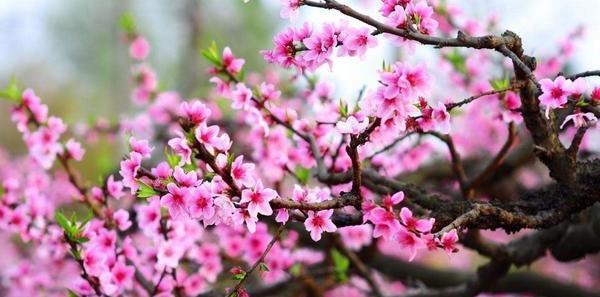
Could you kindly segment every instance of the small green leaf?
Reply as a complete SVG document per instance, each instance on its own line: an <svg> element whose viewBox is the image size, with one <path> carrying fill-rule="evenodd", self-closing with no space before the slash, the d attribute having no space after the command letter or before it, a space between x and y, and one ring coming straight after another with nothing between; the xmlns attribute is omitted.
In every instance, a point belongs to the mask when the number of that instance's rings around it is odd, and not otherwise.
<svg viewBox="0 0 600 297"><path fill-rule="evenodd" d="M85 243L89 241L89 238L85 237L76 237L74 241L81 244Z"/></svg>
<svg viewBox="0 0 600 297"><path fill-rule="evenodd" d="M145 182L138 181L139 187L138 191L137 192L137 197L140 198L145 199L153 196L158 195L158 192L156 191L150 186L144 183Z"/></svg>
<svg viewBox="0 0 600 297"><path fill-rule="evenodd" d="M336 249L332 249L331 252L331 256L333 261L334 267L334 271L336 275L336 279L340 282L346 282L348 278L348 271L350 266L350 262L348 258L343 255Z"/></svg>
<svg viewBox="0 0 600 297"><path fill-rule="evenodd" d="M347 103L346 103L341 99L340 98L339 105L340 116L344 118L348 116L348 107Z"/></svg>
<svg viewBox="0 0 600 297"><path fill-rule="evenodd" d="M265 264L267 263L261 262L258 267L260 271L265 272L266 272L270 271L269 267Z"/></svg>
<svg viewBox="0 0 600 297"><path fill-rule="evenodd" d="M231 167L232 164L235 159L235 158L234 154L228 154L227 157L227 166L230 167Z"/></svg>
<svg viewBox="0 0 600 297"><path fill-rule="evenodd" d="M576 105L578 107L585 107L589 105L589 103L585 102L587 101L581 100L577 102Z"/></svg>
<svg viewBox="0 0 600 297"><path fill-rule="evenodd" d="M22 90L18 87L17 82L15 77L13 76L10 81L9 83L4 89L0 90L0 98L3 98L13 102L18 103L21 101L21 96Z"/></svg>
<svg viewBox="0 0 600 297"><path fill-rule="evenodd" d="M73 291L69 289L67 289L67 293L68 295L66 296L71 297L78 297L78 295Z"/></svg>
<svg viewBox="0 0 600 297"><path fill-rule="evenodd" d="M0 197L4 195L5 193L5 191L3 187L1 185L0 188Z"/></svg>
<svg viewBox="0 0 600 297"><path fill-rule="evenodd" d="M445 55L445 57L454 67L457 71L463 74L467 74L466 64L466 60L464 56L456 49L453 50L453 51Z"/></svg>
<svg viewBox="0 0 600 297"><path fill-rule="evenodd" d="M232 278L235 280L240 280L244 279L245 275L246 277L246 273L245 271L241 271L241 272L234 274L233 274Z"/></svg>
<svg viewBox="0 0 600 297"><path fill-rule="evenodd" d="M130 12L126 12L121 16L120 20L120 24L122 29L128 34L135 34L136 32L136 28L135 21L133 16Z"/></svg>
<svg viewBox="0 0 600 297"><path fill-rule="evenodd" d="M215 173L213 172L206 172L204 175L204 180L211 182L215 175Z"/></svg>
<svg viewBox="0 0 600 297"><path fill-rule="evenodd" d="M175 168L180 162L181 160L181 156L178 155L173 153L167 148L165 147L164 153L166 157L167 161L171 168Z"/></svg>
<svg viewBox="0 0 600 297"><path fill-rule="evenodd" d="M506 75L501 79L496 79L490 80L490 83L492 87L495 91L498 91L506 89L510 87L510 81L508 75Z"/></svg>
<svg viewBox="0 0 600 297"><path fill-rule="evenodd" d="M310 170L301 166L296 166L295 173L299 180L303 185L306 185L310 176Z"/></svg>
<svg viewBox="0 0 600 297"><path fill-rule="evenodd" d="M79 231L83 231L83 230L87 224L94 216L93 211L90 209L88 209L86 215L79 224L78 229Z"/></svg>
<svg viewBox="0 0 600 297"><path fill-rule="evenodd" d="M215 41L212 41L210 47L206 49L201 51L201 54L208 60L216 66L219 67L221 66L221 59L219 54L217 45Z"/></svg>
<svg viewBox="0 0 600 297"><path fill-rule="evenodd" d="M302 266L300 263L296 263L290 267L289 270L290 274L292 274L294 276L299 276L301 272Z"/></svg>
<svg viewBox="0 0 600 297"><path fill-rule="evenodd" d="M57 210L55 214L55 220L59 226L61 226L68 234L70 229L71 231L71 226L69 221L60 210Z"/></svg>

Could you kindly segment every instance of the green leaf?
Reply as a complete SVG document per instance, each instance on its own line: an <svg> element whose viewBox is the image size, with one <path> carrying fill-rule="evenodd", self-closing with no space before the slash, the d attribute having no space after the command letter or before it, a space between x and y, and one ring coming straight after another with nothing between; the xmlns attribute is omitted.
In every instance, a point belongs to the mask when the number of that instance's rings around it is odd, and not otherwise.
<svg viewBox="0 0 600 297"><path fill-rule="evenodd" d="M333 261L334 267L334 271L338 282L346 282L348 279L348 271L350 266L350 262L348 258L343 255L336 249L332 249L331 252L331 256Z"/></svg>
<svg viewBox="0 0 600 297"><path fill-rule="evenodd" d="M135 21L133 15L129 12L124 12L120 19L120 25L123 30L124 31L128 34L135 34L136 32L136 26Z"/></svg>
<svg viewBox="0 0 600 297"><path fill-rule="evenodd" d="M584 107L589 106L589 102L588 104L585 100L581 100L577 102L576 105L578 107Z"/></svg>
<svg viewBox="0 0 600 297"><path fill-rule="evenodd" d="M260 262L258 267L260 271L265 272L266 272L270 271L269 267L264 262Z"/></svg>
<svg viewBox="0 0 600 297"><path fill-rule="evenodd" d="M86 237L76 237L74 241L81 244L88 242L90 239Z"/></svg>
<svg viewBox="0 0 600 297"><path fill-rule="evenodd" d="M215 175L215 173L213 172L206 172L204 175L204 180L211 182Z"/></svg>
<svg viewBox="0 0 600 297"><path fill-rule="evenodd" d="M296 263L290 267L289 270L290 274L292 274L294 276L299 276L301 272L302 266L300 263Z"/></svg>
<svg viewBox="0 0 600 297"><path fill-rule="evenodd" d="M498 91L509 88L510 86L510 81L508 75L506 75L501 79L496 79L490 80L490 83L492 87L495 91Z"/></svg>
<svg viewBox="0 0 600 297"><path fill-rule="evenodd" d="M164 153L166 157L167 161L171 168L175 168L180 162L181 160L181 156L178 155L173 153L166 147L165 148Z"/></svg>
<svg viewBox="0 0 600 297"><path fill-rule="evenodd" d="M203 56L212 63L216 66L219 67L221 66L221 59L219 54L217 45L215 41L212 41L210 47L206 49L201 51L202 56Z"/></svg>
<svg viewBox="0 0 600 297"><path fill-rule="evenodd" d="M0 197L4 195L5 193L5 191L3 187L1 185L0 188Z"/></svg>
<svg viewBox="0 0 600 297"><path fill-rule="evenodd" d="M459 50L455 49L453 51L447 54L446 54L445 58L451 63L456 70L463 74L467 74L466 63L466 58L462 55L460 54Z"/></svg>
<svg viewBox="0 0 600 297"><path fill-rule="evenodd" d="M295 173L299 180L303 185L306 185L310 176L310 170L301 166L296 166Z"/></svg>
<svg viewBox="0 0 600 297"><path fill-rule="evenodd" d="M227 166L230 167L231 167L232 164L235 159L235 158L234 154L228 154L227 157Z"/></svg>
<svg viewBox="0 0 600 297"><path fill-rule="evenodd" d="M346 103L341 99L340 98L339 104L340 116L344 118L348 116L348 107L347 103Z"/></svg>
<svg viewBox="0 0 600 297"><path fill-rule="evenodd" d="M67 296L70 297L78 297L78 295L73 291L69 289L67 289Z"/></svg>
<svg viewBox="0 0 600 297"><path fill-rule="evenodd" d="M57 210L55 213L55 220L59 226L60 226L68 233L70 233L70 230L72 230L71 225L69 221L60 210Z"/></svg>
<svg viewBox="0 0 600 297"><path fill-rule="evenodd" d="M13 76L10 81L9 83L4 89L0 90L0 98L3 98L16 103L20 103L22 90L18 87L17 82L15 77Z"/></svg>
<svg viewBox="0 0 600 297"><path fill-rule="evenodd" d="M137 192L137 197L140 198L145 199L153 196L158 195L158 192L156 191L150 186L144 183L145 182L138 181L139 187L138 191Z"/></svg>
<svg viewBox="0 0 600 297"><path fill-rule="evenodd" d="M235 274L231 277L235 280L239 280L237 281L244 279L245 275L246 277L246 273L245 271L241 271L241 272Z"/></svg>

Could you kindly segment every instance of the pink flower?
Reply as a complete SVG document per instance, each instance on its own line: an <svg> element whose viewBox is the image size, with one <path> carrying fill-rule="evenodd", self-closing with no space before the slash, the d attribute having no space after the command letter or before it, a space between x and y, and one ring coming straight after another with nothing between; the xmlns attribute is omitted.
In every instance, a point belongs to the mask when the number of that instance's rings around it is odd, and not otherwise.
<svg viewBox="0 0 600 297"><path fill-rule="evenodd" d="M388 16L396 9L406 7L407 4L411 2L411 0L382 0L383 3L381 8L379 10L383 16Z"/></svg>
<svg viewBox="0 0 600 297"><path fill-rule="evenodd" d="M126 286L129 286L132 282L135 269L131 266L127 266L119 261L113 267L110 272L106 272L100 275L99 279L102 289L104 293L110 296L115 294Z"/></svg>
<svg viewBox="0 0 600 297"><path fill-rule="evenodd" d="M233 99L232 108L237 109L247 110L250 108L252 101L252 91L246 87L244 83L238 83L235 88L232 92L232 101Z"/></svg>
<svg viewBox="0 0 600 297"><path fill-rule="evenodd" d="M398 243L404 248L409 249L409 261L411 261L415 258L418 249L426 248L426 244L418 237L414 233L401 229L395 236Z"/></svg>
<svg viewBox="0 0 600 297"><path fill-rule="evenodd" d="M93 248L89 248L84 250L83 255L83 263L86 270L90 275L97 276L104 272L107 268L105 264L106 258L106 254L98 249Z"/></svg>
<svg viewBox="0 0 600 297"><path fill-rule="evenodd" d="M142 205L138 206L136 210L138 215L136 216L138 224L142 229L146 229L151 230L156 228L159 226L161 217L160 208L160 203L159 199L153 198L155 199L151 199L148 205Z"/></svg>
<svg viewBox="0 0 600 297"><path fill-rule="evenodd" d="M211 193L206 183L191 189L187 197L187 203L191 218L210 220L215 213L215 209L213 206L213 198Z"/></svg>
<svg viewBox="0 0 600 297"><path fill-rule="evenodd" d="M177 242L173 240L167 240L160 243L157 255L157 266L162 268L163 267L175 268L179 265L179 261L183 256L185 251L181 245Z"/></svg>
<svg viewBox="0 0 600 297"><path fill-rule="evenodd" d="M549 117L549 112L551 108L558 108L565 104L568 100L568 98L571 94L571 82L567 80L562 76L559 76L553 81L549 79L544 79L540 80L540 83L543 94L539 98L541 104L545 105L546 109L545 114L548 119Z"/></svg>
<svg viewBox="0 0 600 297"><path fill-rule="evenodd" d="M176 167L173 172L173 176L175 180L179 185L181 187L189 188L194 187L200 184L202 182L198 180L198 178L197 174L194 170L190 170L190 171L186 173L181 167Z"/></svg>
<svg viewBox="0 0 600 297"><path fill-rule="evenodd" d="M181 159L178 165L183 166L191 163L191 158L192 150L189 145L188 142L184 134L178 131L178 137L173 138L168 141L168 145L173 149L173 151L181 157ZM202 124L204 125L204 121Z"/></svg>
<svg viewBox="0 0 600 297"><path fill-rule="evenodd" d="M283 6L280 12L280 17L283 18L289 18L291 22L292 21L293 21L297 18L299 13L299 9L302 4L302 0L281 0L281 5Z"/></svg>
<svg viewBox="0 0 600 297"><path fill-rule="evenodd" d="M456 244L459 240L456 229L452 229L452 230L442 235L440 242L444 249L447 253L452 253L457 251Z"/></svg>
<svg viewBox="0 0 600 297"><path fill-rule="evenodd" d="M332 53L334 48L337 44L337 39L335 35L333 35L333 29L329 29L317 34L313 34L313 35L304 39L303 42L308 50L302 55L303 60L309 62L314 62L317 66L329 61L329 57L330 57Z"/></svg>
<svg viewBox="0 0 600 297"><path fill-rule="evenodd" d="M444 134L448 134L450 131L450 116L446 109L446 106L442 102L438 102L437 106L432 109L432 118L435 123L436 129L440 132Z"/></svg>
<svg viewBox="0 0 600 297"><path fill-rule="evenodd" d="M82 148L81 144L73 139L69 139L66 143L65 146L68 153L70 157L77 161L81 161L82 160L85 153L85 149Z"/></svg>
<svg viewBox="0 0 600 297"><path fill-rule="evenodd" d="M123 183L119 181L114 181L114 179L113 175L110 175L107 180L107 190L108 194L118 200L123 196Z"/></svg>
<svg viewBox="0 0 600 297"><path fill-rule="evenodd" d="M416 4L413 2L409 3L406 8L406 13L411 19L413 23L417 26L417 30L424 34L430 35L436 30L438 26L438 22L433 18L433 8L428 5L426 1L420 1Z"/></svg>
<svg viewBox="0 0 600 297"><path fill-rule="evenodd" d="M371 225L366 224L364 225L351 226L339 228L339 232L344 242L350 249L355 250L360 250L364 246L368 246L371 242L373 237L372 233L373 229Z"/></svg>
<svg viewBox="0 0 600 297"><path fill-rule="evenodd" d="M418 231L424 233L428 233L434 225L435 219L432 218L428 220L422 219L417 220L412 216L412 212L407 208L403 207L400 212L400 216L404 226L408 229L414 231Z"/></svg>
<svg viewBox="0 0 600 297"><path fill-rule="evenodd" d="M275 220L276 222L284 224L289 220L289 211L286 209L282 208L277 210L277 214Z"/></svg>
<svg viewBox="0 0 600 297"><path fill-rule="evenodd" d="M200 273L196 273L189 276L184 280L183 285L186 295L191 296L195 296L200 294L206 292L209 287L206 281Z"/></svg>
<svg viewBox="0 0 600 297"><path fill-rule="evenodd" d="M333 209L328 210L318 211L319 212L312 211L308 211L308 217L304 223L306 230L310 232L310 235L313 241L320 241L322 232L336 232L337 228L330 219L333 214Z"/></svg>
<svg viewBox="0 0 600 297"><path fill-rule="evenodd" d="M273 190L268 188L264 188L261 181L257 181L253 190L245 189L242 191L240 203L248 203L247 209L249 213L252 217L256 217L259 213L269 217L273 212L269 202L274 199L278 196L277 192Z"/></svg>
<svg viewBox="0 0 600 297"><path fill-rule="evenodd" d="M241 70L246 60L242 59L236 59L231 50L229 47L225 47L223 51L223 55L222 60L223 66L226 70L228 72L233 75L234 75L238 74Z"/></svg>
<svg viewBox="0 0 600 297"><path fill-rule="evenodd" d="M377 238L382 236L387 239L390 239L401 227L400 222L396 218L395 214L391 210L387 210L380 207L378 207L370 211L369 216L370 220L376 225L374 230L373 237Z"/></svg>
<svg viewBox="0 0 600 297"><path fill-rule="evenodd" d="M566 116L564 122L561 124L560 129L564 129L563 128L569 121L573 121L574 126L578 128L583 126L588 125L588 122L592 124L596 123L597 122L597 118L592 112L584 113L578 112L573 114Z"/></svg>
<svg viewBox="0 0 600 297"><path fill-rule="evenodd" d="M231 142L227 134L223 134L220 136L218 136L220 128L217 125L207 126L204 122L195 130L195 137L200 143L204 144L207 149L211 150L215 148L221 151L226 151L231 147Z"/></svg>
<svg viewBox="0 0 600 297"><path fill-rule="evenodd" d="M186 198L189 192L188 188L181 188L173 183L169 183L167 186L168 193L161 197L161 206L167 208L171 217L175 219L182 217L186 212Z"/></svg>
<svg viewBox="0 0 600 297"><path fill-rule="evenodd" d="M388 195L383 198L383 205L388 209L392 209L393 206L398 204L404 200L404 193L401 191L400 191L391 196Z"/></svg>
<svg viewBox="0 0 600 297"><path fill-rule="evenodd" d="M339 132L343 134L351 134L356 135L360 133L366 129L369 123L368 119L366 119L360 122L353 116L349 116L346 120L347 121L339 121L336 123L336 127Z"/></svg>
<svg viewBox="0 0 600 297"><path fill-rule="evenodd" d="M243 185L247 187L251 187L255 184L253 173L254 173L255 165L251 163L243 163L244 156L240 154L233 162L231 166L231 174L234 179L238 185Z"/></svg>
<svg viewBox="0 0 600 297"><path fill-rule="evenodd" d="M193 100L193 101L181 103L180 108L180 114L190 120L192 123L197 125L204 122L209 118L211 114L211 110L203 103L197 100Z"/></svg>
<svg viewBox="0 0 600 297"><path fill-rule="evenodd" d="M359 57L363 57L367 49L370 48L376 47L377 43L377 39L371 34L368 28L362 28L358 29L349 29L345 32L347 34L343 40L343 44L342 46L346 53L347 53L351 56L358 55Z"/></svg>
<svg viewBox="0 0 600 297"><path fill-rule="evenodd" d="M142 139L144 140L138 140L134 137L130 137L129 139L129 143L131 151L136 152L140 154L142 158L149 158L153 149L149 145L149 144L148 140Z"/></svg>
<svg viewBox="0 0 600 297"><path fill-rule="evenodd" d="M140 36L138 36L138 37L134 39L130 45L129 49L129 53L132 58L140 61L146 59L150 51L150 46L149 44L144 37Z"/></svg>
<svg viewBox="0 0 600 297"><path fill-rule="evenodd" d="M119 230L123 231L129 228L132 224L132 223L129 219L129 214L126 210L122 209L118 209L113 215L113 218Z"/></svg>

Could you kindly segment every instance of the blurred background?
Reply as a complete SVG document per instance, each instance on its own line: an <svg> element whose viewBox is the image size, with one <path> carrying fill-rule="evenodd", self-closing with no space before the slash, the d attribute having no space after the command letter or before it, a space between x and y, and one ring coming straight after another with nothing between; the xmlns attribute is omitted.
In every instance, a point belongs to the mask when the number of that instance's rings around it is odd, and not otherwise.
<svg viewBox="0 0 600 297"><path fill-rule="evenodd" d="M262 70L266 65L259 53L260 49L270 48L273 34L291 23L279 17L279 0L252 0L247 5L241 0L183 0L177 1L133 0L78 1L72 0L0 0L0 85L4 86L14 75L23 86L31 87L50 107L50 113L64 118L69 124L90 121L100 116L113 121L133 108L130 103L130 62L119 24L120 16L127 11L134 16L139 30L151 42L152 50L149 62L155 67L163 89L178 90L184 98L201 97L208 86L207 64L198 53L200 48L206 48L213 39L221 46L229 45L237 56L245 58L247 71ZM595 16L595 1L544 1L493 0L481 1L451 1L474 19L483 19L495 14L499 19L498 28L506 28L520 33L530 54L541 55L556 50L556 42L582 24L586 30L584 41L576 43L578 51L572 65L573 71L600 68L600 61L597 57L600 41L594 34L600 29L600 19ZM334 65L334 73L324 67L318 74L339 83L336 92L339 97L354 96L363 85L377 83L371 79L383 59L392 60L401 56L392 48L381 46L364 60L352 59ZM22 140L10 121L9 104L0 101L0 145L13 155L23 151ZM99 142L96 147L88 149L88 156L82 166L85 172L92 172L120 158L120 149L109 143ZM341 18L335 13L307 7L301 11L300 18L292 25L299 26L305 21L319 23ZM380 0L345 1L366 8L374 16ZM415 54L426 61L428 54L426 49Z"/></svg>

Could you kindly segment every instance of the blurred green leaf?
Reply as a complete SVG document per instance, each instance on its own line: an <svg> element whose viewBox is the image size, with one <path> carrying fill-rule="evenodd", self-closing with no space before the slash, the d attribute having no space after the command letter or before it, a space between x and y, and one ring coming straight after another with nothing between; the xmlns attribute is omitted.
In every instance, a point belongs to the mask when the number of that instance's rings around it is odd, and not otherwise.
<svg viewBox="0 0 600 297"><path fill-rule="evenodd" d="M338 282L346 282L348 279L348 271L350 266L350 262L348 258L343 255L336 249L332 249L331 252L331 256L333 261L334 267L334 271Z"/></svg>
<svg viewBox="0 0 600 297"><path fill-rule="evenodd" d="M296 166L295 173L299 180L303 185L306 185L310 176L310 170L301 166Z"/></svg>
<svg viewBox="0 0 600 297"><path fill-rule="evenodd" d="M181 161L181 157L180 156L176 154L171 152L166 146L164 152L164 153L166 157L167 161L171 168L175 168L179 163Z"/></svg>
<svg viewBox="0 0 600 297"><path fill-rule="evenodd" d="M490 80L490 83L492 87L495 91L498 91L509 88L510 86L510 82L509 78L507 74L505 74L505 76L501 79L496 79Z"/></svg>
<svg viewBox="0 0 600 297"><path fill-rule="evenodd" d="M300 263L296 263L290 267L289 272L294 276L299 276L301 272L302 266Z"/></svg>
<svg viewBox="0 0 600 297"><path fill-rule="evenodd" d="M10 81L9 83L4 89L0 90L0 98L3 98L16 103L20 103L22 90L18 87L16 78L13 76Z"/></svg>
<svg viewBox="0 0 600 297"><path fill-rule="evenodd" d="M137 197L140 198L145 199L153 196L158 195L158 192L154 190L151 186L148 185L143 182L139 181L138 184L139 184L139 188L137 192Z"/></svg>
<svg viewBox="0 0 600 297"><path fill-rule="evenodd" d="M260 271L265 272L271 271L270 270L266 263L262 262L260 264L259 262L259 267L258 267Z"/></svg>
<svg viewBox="0 0 600 297"><path fill-rule="evenodd" d="M212 41L211 46L206 49L201 51L201 54L208 60L216 66L219 67L221 66L221 59L219 54L217 45L215 41Z"/></svg>
<svg viewBox="0 0 600 297"><path fill-rule="evenodd" d="M235 280L241 280L246 276L246 272L244 271L240 271L240 272L233 275L232 278Z"/></svg>
<svg viewBox="0 0 600 297"><path fill-rule="evenodd" d="M463 74L467 74L466 63L466 58L456 49L445 55L445 57L453 66L456 70Z"/></svg>
<svg viewBox="0 0 600 297"><path fill-rule="evenodd" d="M122 29L128 34L135 34L136 32L136 27L135 20L133 16L130 12L124 12L120 19L120 24Z"/></svg>

